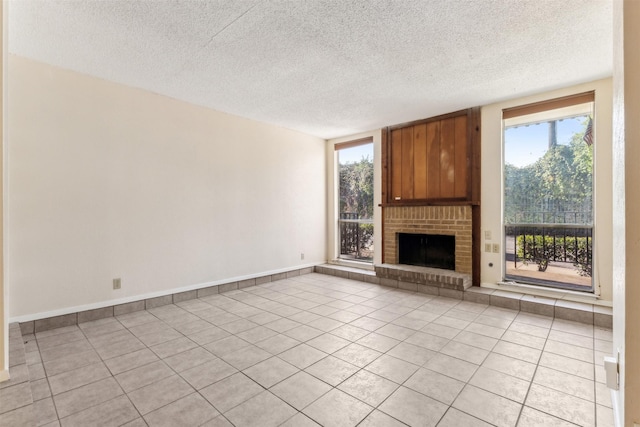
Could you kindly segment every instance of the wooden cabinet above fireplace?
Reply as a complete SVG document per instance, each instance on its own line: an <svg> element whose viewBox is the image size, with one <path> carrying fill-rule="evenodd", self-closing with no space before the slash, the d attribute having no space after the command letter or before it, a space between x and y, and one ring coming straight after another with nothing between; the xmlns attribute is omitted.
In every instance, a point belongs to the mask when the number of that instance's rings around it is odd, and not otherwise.
<svg viewBox="0 0 640 427"><path fill-rule="evenodd" d="M474 108L410 123L387 127L383 131L382 157L383 177L382 200L385 205L479 204L480 178L480 117L479 108Z"/></svg>

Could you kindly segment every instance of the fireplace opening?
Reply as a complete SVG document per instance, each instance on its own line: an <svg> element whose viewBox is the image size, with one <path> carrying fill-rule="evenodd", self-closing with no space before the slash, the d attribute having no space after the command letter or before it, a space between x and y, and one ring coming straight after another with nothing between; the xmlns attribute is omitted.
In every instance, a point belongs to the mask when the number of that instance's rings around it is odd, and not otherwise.
<svg viewBox="0 0 640 427"><path fill-rule="evenodd" d="M455 270L455 236L445 235L398 233L398 263L404 264L445 269L451 270Z"/></svg>

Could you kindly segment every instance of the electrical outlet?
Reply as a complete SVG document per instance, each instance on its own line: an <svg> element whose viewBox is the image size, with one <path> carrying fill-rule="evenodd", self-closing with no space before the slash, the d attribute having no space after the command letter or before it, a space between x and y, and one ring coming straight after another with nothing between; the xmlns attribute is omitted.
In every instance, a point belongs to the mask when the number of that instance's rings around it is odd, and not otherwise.
<svg viewBox="0 0 640 427"><path fill-rule="evenodd" d="M500 247L499 243L494 243L492 246L493 252L495 253L499 253L500 251Z"/></svg>
<svg viewBox="0 0 640 427"><path fill-rule="evenodd" d="M490 234L492 234L490 230L486 230L485 233L485 240L490 240L492 239L492 235Z"/></svg>
<svg viewBox="0 0 640 427"><path fill-rule="evenodd" d="M304 255L305 257L304 253L301 253L300 255L300 259L303 260L304 260Z"/></svg>
<svg viewBox="0 0 640 427"><path fill-rule="evenodd" d="M114 278L113 281L113 289L116 290L121 289L121 278Z"/></svg>
<svg viewBox="0 0 640 427"><path fill-rule="evenodd" d="M485 246L485 252L490 252L488 253L492 252L492 245L490 243L486 243Z"/></svg>

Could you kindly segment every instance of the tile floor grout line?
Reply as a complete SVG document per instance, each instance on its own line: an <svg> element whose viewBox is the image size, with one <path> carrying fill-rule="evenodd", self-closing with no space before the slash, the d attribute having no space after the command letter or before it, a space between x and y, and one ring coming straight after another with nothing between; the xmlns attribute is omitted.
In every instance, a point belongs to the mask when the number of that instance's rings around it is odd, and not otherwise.
<svg viewBox="0 0 640 427"><path fill-rule="evenodd" d="M104 359L98 352L96 347L90 340L85 331L78 325L78 329L82 332L89 344L96 353L105 367L109 372L123 394L112 398L104 402L99 403L83 409L71 414L67 415L67 417L74 415L83 411L100 405L113 400L117 399L122 396L125 396L131 405L138 414L140 418L144 420L143 416L138 409L131 400L127 393L119 382L116 377L108 366L105 361L109 359ZM126 330L131 333L128 328L124 325L114 316L112 317ZM60 422L62 420L58 415L58 421ZM57 411L57 405L56 408Z"/></svg>
<svg viewBox="0 0 640 427"><path fill-rule="evenodd" d="M469 383L473 377L473 376L468 380L465 383L460 389L456 395L451 401L451 404L448 405L447 411L443 414L442 419L452 408L454 409L464 413L470 416L483 422L485 422L484 421L477 417L469 413L453 407L454 403L461 394L464 389ZM483 360L482 364L483 363L492 351L492 349ZM476 375L475 374L480 367L482 367L481 363L476 370L473 375ZM504 334L509 329L505 329L505 332L502 333L501 338ZM511 320L510 325L514 322L512 321ZM493 349L497 343L491 348ZM452 340L455 338L453 336ZM480 316L478 314L478 316L476 318ZM459 334L455 335L458 336ZM499 343L499 338L498 341Z"/></svg>
<svg viewBox="0 0 640 427"><path fill-rule="evenodd" d="M286 360L281 358L280 355L289 350L285 350L275 354L268 351L269 355L266 359L256 362L246 367L241 370L232 365L231 366L238 371L230 375L234 375L237 373L241 373L246 378L254 384L256 384L261 387L262 391L260 393L266 391L271 394L276 396L281 401L285 403L287 407L293 408L294 414L290 417L280 422L281 423L285 423L293 417L299 415L307 417L303 410L313 405L325 395L335 390L342 391L338 388L342 384L361 372L368 372L374 375L378 375L374 371L370 371L366 368L368 367L384 356L396 359L404 364L405 363L417 367L417 369L400 383L395 383L396 379L392 381L396 386L392 392L387 395L384 399L375 406L369 404L357 397L347 393L350 396L372 408L373 408L364 415L357 424L364 423L367 418L371 416L374 412L379 411L379 407L398 391L402 388L406 388L422 396L436 401L446 406L446 409L437 422L441 422L445 418L462 391L466 386L470 385L469 383L475 374L480 369L491 354L501 354L499 353L494 353L495 348L499 342L502 342L504 336L518 320L518 316L524 312L518 311L509 319L509 322L505 328L499 327L502 331L499 338L491 335L486 335L469 329L470 326L474 324L495 327L478 321L481 316L498 320L503 317L499 316L493 317L493 314L499 314L497 313L490 313L490 315L484 314L490 309L501 310L500 308L492 306L483 305L484 307L482 311L467 311L460 307L459 307L464 301L455 300L447 298L437 297L419 294L415 292L403 291L397 291L385 289L376 289L381 292L376 294L372 289L371 291L361 286L350 286L344 290L343 287L342 280L334 282L332 285L330 281L322 281L322 283L307 280L301 281L286 279L281 281L280 286L273 285L279 281L268 283L273 286L264 286L264 291L260 294L265 294L266 293L274 299L262 297L259 293L240 289L232 291L225 298L229 300L230 306L225 306L225 309L221 308L221 304L215 305L207 301L201 301L213 308L218 308L225 313L238 317L236 320L225 322L218 325L214 324L207 318L201 317L195 313L199 310L192 311L188 307L184 307L175 303L166 305L166 310L161 309L165 306L153 307L151 312L147 310L142 310L141 312L146 313L154 317L154 321L158 321L169 330L177 332L178 337L159 342L151 345L152 341L148 344L140 339L139 337L131 332L129 328L137 326L138 325L127 326L116 316L114 316L115 320L129 333L138 341L142 343L143 347L156 357L158 360L138 366L135 369L142 367L154 362L159 361L167 365L165 360L170 357L189 351L190 349L178 352L169 356L163 357L156 353L152 347L158 346L175 340L184 339L192 341L195 345L192 349L201 349L211 354L216 358L213 360L220 360L223 362L228 364L224 359L208 350L205 346L214 342L219 341L225 338L222 338L215 340L210 343L200 343L193 340L190 334L177 329L181 325L191 322L191 320L180 321L181 317L184 313L185 317L194 316L193 321L203 321L215 328L221 329L228 333L228 337L235 337L241 340L237 335L250 330L256 329L260 327L264 328L266 323L258 323L250 329L244 330L240 330L234 333L227 330L221 326L238 321L243 321L241 320L252 322L248 319L254 316L247 313L253 310L261 310L261 313L254 314L257 315L264 313L269 313L279 317L279 319L288 319L299 313L309 313L320 312L318 320L323 319L341 323L339 327L328 330L322 329L320 334L315 337L306 339L305 339L289 349L301 346L304 344L312 348L316 348L312 345L308 343L318 337L324 336L337 337L341 339L344 339L349 343L344 346L332 352L328 352L319 360L301 369L296 366L297 371L293 374L281 379L276 383L267 388L250 377L245 374L244 371L265 361L273 358L288 363ZM469 363L475 366L474 371L470 378L463 382L463 386L453 399L449 405L411 388L406 385L411 378L422 369L430 369L425 367L428 362L434 355L441 355ZM330 356L335 358L334 354L344 348L354 344L361 345L357 342L368 336L372 336L372 340L376 337L383 337L383 339L394 339L398 341L383 352L382 352L374 359L370 361L362 367L356 366L357 370L346 377L340 379L340 381L334 386L321 378L319 378L314 375L307 372L306 370L317 363L319 363L324 360L329 359ZM296 409L288 401L281 399L270 390L272 388L301 372L303 372L320 381L330 387L327 392L319 396L314 400L309 403L300 411ZM437 350L430 350L429 348L418 345L417 347L434 353L430 358L423 363L417 364L412 360L404 360L403 358L395 356L389 353L400 344L415 345L407 342L412 337L419 333L425 334L440 338L447 341ZM375 326L373 330L365 329L361 330L366 334L361 336L353 338L352 337L346 338L343 336L335 334L338 329L350 325L357 328L357 327L351 323L364 318L371 319L376 319L376 316L372 317L368 315L378 312L377 317L384 320L376 320L382 323L378 326ZM458 357L461 355L455 355L451 356L441 351L449 344L455 342L467 346L484 350L487 352L479 363L466 361L467 359ZM417 329L410 327L402 326L401 324L393 323L395 322L411 313L415 312L429 304L429 305L434 307L432 311L424 310L419 310L436 316ZM162 409L184 398L193 394L197 394L210 404L218 413L214 418L221 417L231 423L231 421L210 402L199 392L209 386L201 387L199 390L194 386L183 376L182 372L179 372L171 366L167 366L172 373L171 376L175 375L188 384L192 391L185 396L181 396L174 401L163 405L155 409L149 413ZM455 330L455 334L447 337L440 337L437 335L432 335L422 330L429 325L439 325L443 322L437 323L434 322L444 318L455 320L458 322L458 326L451 328L451 326L441 325L449 328ZM541 358L544 352L546 344L549 339L549 335L553 325L553 320L547 332L545 340L539 355L538 355L533 375L528 383L527 392L521 405L520 403L520 409L518 413L518 421L519 421L532 385L536 373L540 365ZM365 314L353 312L358 315L358 317L346 322L333 317L338 317L340 316L329 317L336 313L347 312L352 313L352 312L347 310L349 308L355 305L372 308L375 309ZM488 339L495 340L490 349L479 345L478 342L472 341L459 341L455 339L459 337L464 333L469 334L474 334L468 336L472 337L473 335ZM402 328L407 329L406 333L409 335L404 336L404 334L403 329L396 329L397 333L403 334L399 336L394 336L393 333L389 332L395 330L389 327L387 332L391 335L385 335L385 333L380 333L377 331L388 326L393 326L396 328ZM260 299L264 299L277 304L268 309L264 309L260 308ZM118 381L118 385L127 397L128 401L135 409L141 420L146 421L137 408L129 398L129 393L123 391ZM97 352L97 348L89 340L89 336L86 331L78 326L82 333L84 339L88 341L92 349ZM410 302L410 299L414 296L418 296L424 301L419 305L414 305L414 302ZM248 344L257 348L261 348L257 344L270 338L268 337L263 339L259 339L254 342L248 342ZM253 397L250 397L232 408L228 408L225 413L244 404ZM283 333L288 331L279 332L275 330L271 330L276 334L271 336L288 336ZM592 358L592 362L594 357L595 347L595 335L592 334L593 343ZM351 298L359 295L360 294L365 294L359 302L352 302L357 300L353 298ZM52 392L49 382L49 376L47 375L45 369L45 376L47 379L47 385ZM101 362L106 366L106 360L98 353ZM597 402L593 402L595 410L594 414L597 418ZM304 326L316 320L311 321L306 323L302 323L294 328L296 328ZM230 374L225 377L217 379L212 385L226 378L229 378ZM595 371L594 373L594 399L595 396L597 384L595 384ZM111 378L116 378L112 371L107 367ZM371 347L368 346L374 343L373 342L364 347L375 351L379 351ZM179 309L181 311L177 312L175 317L171 312L175 309ZM475 416L462 411L460 411L476 419L482 419ZM126 355L133 352L129 352L113 357L114 358ZM382 413L394 419L398 419L389 414L383 412ZM325 351L322 347L315 349L325 353ZM257 289L263 285L257 285L251 288ZM308 301L312 304L318 304L316 305L310 305L303 302ZM146 386L153 384L161 380L156 380ZM438 373L450 378L453 378L446 374ZM527 333L515 331L518 333L528 335ZM271 293L276 293L281 295L269 295ZM288 300L284 303L280 303L284 299ZM56 416L57 414L57 406L53 405L56 410ZM286 290L286 292L280 292L277 290ZM342 306L342 308L337 308L338 304ZM494 394L496 393L486 390L489 393ZM289 314L282 315L283 311ZM351 305L345 307L345 304L353 304ZM140 336L148 335L140 333ZM44 362L41 362L43 367L44 370ZM194 300L200 300L200 298L195 298ZM473 344L469 344L466 342L473 342ZM128 372L131 370L121 371L123 372ZM53 401L53 395L51 392L51 397ZM324 286L328 283L331 286ZM306 306L308 308L298 308ZM156 333L154 332L149 332L148 334ZM509 341L505 341L503 342L512 343ZM595 370L595 362L594 364L594 372ZM380 377L383 378L390 380L385 377ZM402 420L398 420L399 422L403 422ZM371 303L368 305L364 303ZM392 314L396 315L395 318ZM139 325L145 324L144 322ZM113 399L119 398L118 396ZM453 408L459 411L457 408ZM220 295L225 296L222 294L218 294ZM292 310L294 311L292 315ZM350 363L345 361L343 362ZM39 347L38 350L40 352Z"/></svg>
<svg viewBox="0 0 640 427"><path fill-rule="evenodd" d="M263 388L263 391L267 391L267 392L271 393L270 391L259 383L258 383L244 373L244 370L256 365L261 362L257 362L257 363L248 367L243 370L237 370L237 372L226 377L222 378L221 378L217 381L220 381L228 377L237 373L243 374L245 377L259 385L259 386ZM238 406L239 406L252 398L253 397L251 397L246 400L242 402L240 402L235 406L231 408L228 408L227 411L229 411ZM220 416L224 416L222 412L213 404L209 402L216 410L220 415ZM205 401L208 401L205 396L202 395L199 390L196 389L195 392L205 399ZM213 355L218 359L224 361L223 359L216 355ZM199 347L204 349L205 350L206 350L203 346L197 343ZM278 356L272 354L271 357L276 357ZM176 372L178 375L182 377L179 372ZM285 403L290 406L292 406L287 402L283 402ZM287 379L285 378L279 382L281 382ZM231 334L235 336L237 334ZM205 388L207 387L203 387L201 390ZM236 368L234 367L234 369L238 369ZM292 407L294 410L296 409Z"/></svg>
<svg viewBox="0 0 640 427"><path fill-rule="evenodd" d="M112 358L108 359L104 359L97 351L97 349L91 342L84 332L82 331L90 345L91 345L93 349L98 355L103 363L107 369L111 373L111 377L115 380L123 394L132 405L140 417L140 418L144 420L144 416L140 412L138 408L131 400L129 396L129 392L126 392L111 370L106 364L106 360L114 359L123 355L116 356ZM157 358L158 355L153 351L154 350L138 338L139 337L132 333L129 328L121 323L119 319L114 316L115 320L119 322L125 329L127 331L145 346L145 348L152 352ZM170 329L175 330L172 326L168 324L162 319L157 316L152 312L145 309L144 311L155 317L159 321L170 327ZM145 385L135 389L129 390L132 392L157 383L167 378L161 378L157 380ZM174 375L180 375L169 366L160 358L159 360L172 371ZM169 405L176 401L173 401L151 411L150 413L161 408ZM140 366L132 369L138 369L138 368L150 365L151 363L155 363L156 361L151 362L147 363ZM177 401L186 396L183 396L175 400ZM120 394L119 396L109 400L113 400L121 396ZM198 391L194 389L194 393ZM91 407L83 409L89 409ZM146 323L151 323L150 321ZM100 405L98 404L93 406ZM131 354L127 353L125 354Z"/></svg>
<svg viewBox="0 0 640 427"><path fill-rule="evenodd" d="M532 373L531 380L528 385L526 394L525 394L518 416L516 420L516 426L518 425L523 411L526 406L526 403L532 386L539 367L539 364L543 354L553 323L553 320L546 335L545 341L543 345L537 360L535 364L534 372ZM551 413L547 415L552 415Z"/></svg>
<svg viewBox="0 0 640 427"><path fill-rule="evenodd" d="M55 396L53 392L53 387L52 389L49 377L46 370L44 361L41 356L41 351L37 336L34 330L34 338L36 342L36 346L39 352L44 374L47 381L47 385L49 389L50 393L50 397L52 401L56 416L57 421L60 422L61 419L59 413L58 406L56 403Z"/></svg>
<svg viewBox="0 0 640 427"><path fill-rule="evenodd" d="M328 383L322 379L314 376L314 377L331 387L333 388L331 389L319 396L311 402L310 402L303 408L299 411L299 413L303 413L304 409L311 406L314 403L320 399L331 391L336 389L341 390L337 387L341 384L345 382L354 376L359 372L365 369L367 365L365 365L365 367L360 368L348 377L341 381L338 385L334 386L333 385ZM353 397L365 404L366 404L372 408L362 419L358 424L359 425L372 413L376 411L379 406L384 402L384 400L374 407L363 401L354 396L350 395ZM332 353L315 363L317 363L333 355L333 353ZM337 328L335 328L329 331L323 333L325 334L329 334ZM383 353L379 356L373 361L371 363L378 359L384 354L386 354L387 353ZM306 372L306 368L300 371L300 372L304 372L308 374L309 375L311 375L307 372ZM366 316L359 316L358 318L353 320L354 321L361 318ZM394 391L398 389L402 385L398 385ZM364 336L366 336L373 332L375 331L372 331L368 334ZM350 323L345 323L346 326ZM390 395L386 397L392 396ZM313 363L312 365L309 366L313 366Z"/></svg>
<svg viewBox="0 0 640 427"><path fill-rule="evenodd" d="M168 406L192 394L197 394L202 397L205 401L209 401L199 393L201 392L191 385L188 380L183 377L180 373L164 362L164 358L162 358L150 347L146 344L140 340L145 347L150 351L173 372L173 374L179 377L189 385L193 389L193 393L190 393L184 396L182 396L173 401L166 403L166 404L152 410L146 414L142 415L139 410L137 406L132 402L130 396L129 398L129 393L125 392L125 394L142 419L146 422L145 416ZM149 313L160 321L166 325L172 330L174 330L180 334L185 338L189 339L195 343L199 348L203 348L206 352L207 351L204 347L192 340L187 336L181 332L176 330L172 325L168 324L165 320L160 318L152 312ZM165 377L141 387L130 391L132 392L157 383L169 377ZM209 403L219 414L214 417L210 420L205 421L205 423L222 415L222 414L214 405L209 402ZM141 366L146 366L151 363L155 363L155 361L149 363ZM185 352L175 353L174 355L180 354ZM131 333L126 326L124 327ZM164 344L159 342L157 345ZM167 306L176 304L167 304ZM212 326L217 327L216 324ZM146 309L143 311L148 312ZM219 359L215 354L214 356ZM153 308L159 308L158 306ZM188 349L184 352L189 351ZM135 337L139 340L137 336ZM180 339L179 337L175 339ZM170 340L165 342L172 341ZM223 378L219 379L222 380Z"/></svg>
<svg viewBox="0 0 640 427"><path fill-rule="evenodd" d="M439 422L443 419L447 412L449 412L452 408L464 413L474 418L479 419L473 415L466 412L453 407L453 405L462 392L466 387L469 383L477 371L482 365L480 363L475 370L473 375L468 380L464 382L464 385L460 389L456 395L451 401L451 404L447 404L448 406L447 411L443 414L441 419L437 422ZM465 328L451 338L450 342L454 340L463 331L467 329ZM486 360L487 355L482 361ZM482 313L484 313L484 309L483 311ZM480 316L478 315L476 318Z"/></svg>

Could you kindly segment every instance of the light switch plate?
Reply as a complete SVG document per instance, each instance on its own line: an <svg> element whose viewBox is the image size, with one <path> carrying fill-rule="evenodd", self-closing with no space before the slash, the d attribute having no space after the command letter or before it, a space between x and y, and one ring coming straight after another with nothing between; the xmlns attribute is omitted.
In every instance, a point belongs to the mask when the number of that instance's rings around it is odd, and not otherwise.
<svg viewBox="0 0 640 427"><path fill-rule="evenodd" d="M485 252L489 252L489 254L492 250L492 245L490 243L486 243L485 246Z"/></svg>
<svg viewBox="0 0 640 427"><path fill-rule="evenodd" d="M492 239L491 230L485 230L485 240L490 240Z"/></svg>

